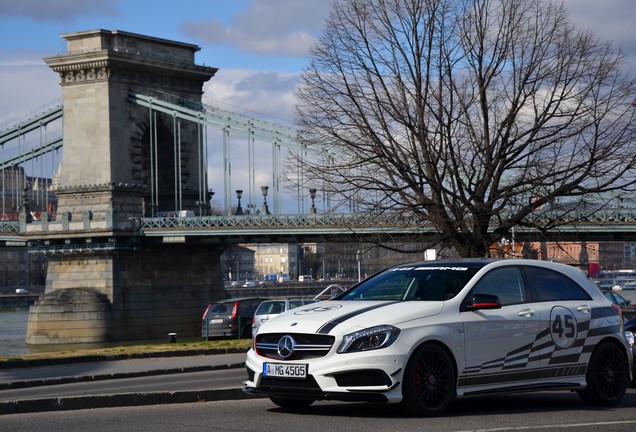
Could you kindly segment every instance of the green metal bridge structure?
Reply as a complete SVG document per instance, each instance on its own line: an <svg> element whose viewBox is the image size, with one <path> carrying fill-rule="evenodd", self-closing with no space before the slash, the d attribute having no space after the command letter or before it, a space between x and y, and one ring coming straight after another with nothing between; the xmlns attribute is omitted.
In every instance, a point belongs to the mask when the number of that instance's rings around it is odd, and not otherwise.
<svg viewBox="0 0 636 432"><path fill-rule="evenodd" d="M427 238L437 234L435 228L405 214L316 212L311 194L298 189L298 214L281 214L281 152L286 149L302 152L306 144L295 128L218 104L202 103L202 84L214 76L217 69L194 64L195 45L120 31L97 30L61 35L67 42L67 53L43 59L59 75L64 97L27 117L0 128L2 195L0 246L26 245L30 253L45 253L48 262L45 292L31 309L26 339L29 344L79 343L161 338L172 332L191 337L201 331L200 313L210 301L225 298L220 256L228 245L242 243L276 243ZM636 240L636 212L626 208L610 208L596 212L592 218L563 224L557 234L559 239L609 240ZM211 214L209 179L208 130L220 130L223 159L223 214ZM247 171L246 212L233 210L231 143L237 136L247 142ZM255 181L256 143L271 146L272 187L261 187L262 208L255 202L261 198ZM25 194L24 167L31 165L31 176L44 184L35 196ZM520 241L547 234L520 228L514 232ZM12 196L11 206L5 205L5 196ZM545 212L546 221L554 218L554 213ZM54 194L48 192L55 182ZM268 192L273 206L267 204Z"/></svg>

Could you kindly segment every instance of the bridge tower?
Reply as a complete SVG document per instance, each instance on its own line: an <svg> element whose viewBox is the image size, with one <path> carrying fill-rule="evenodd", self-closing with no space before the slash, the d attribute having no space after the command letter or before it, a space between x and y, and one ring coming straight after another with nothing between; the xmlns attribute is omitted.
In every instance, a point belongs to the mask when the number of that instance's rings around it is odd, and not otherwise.
<svg viewBox="0 0 636 432"><path fill-rule="evenodd" d="M101 30L62 34L67 43L67 53L43 59L59 75L63 93L64 150L62 159L57 218L52 222L47 215L25 226L31 252L43 252L49 257L45 293L31 309L26 342L37 344L117 341L166 337L170 332L193 336L200 330L200 314L209 301L224 297L219 247L146 240L137 235L136 219L163 211L201 210L202 200L208 201L201 129L196 124L180 122L175 116L154 112L129 100L130 92L200 103L203 83L212 78L217 69L194 64L195 53L199 46L125 32Z"/></svg>

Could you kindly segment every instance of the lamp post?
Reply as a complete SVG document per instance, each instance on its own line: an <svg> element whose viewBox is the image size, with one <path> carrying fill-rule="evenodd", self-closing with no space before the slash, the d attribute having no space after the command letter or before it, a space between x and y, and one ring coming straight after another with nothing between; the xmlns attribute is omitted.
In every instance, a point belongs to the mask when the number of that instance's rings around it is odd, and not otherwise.
<svg viewBox="0 0 636 432"><path fill-rule="evenodd" d="M199 210L199 216L203 216L204 213L208 214L207 208L205 212L204 212L204 208L212 198L214 194L213 190L211 189L206 193L207 197L207 201L196 201L196 205L198 206ZM211 209L211 203L208 208L209 209Z"/></svg>
<svg viewBox="0 0 636 432"><path fill-rule="evenodd" d="M264 199L263 205L261 213L267 215L271 215L267 203L267 196L269 187L267 186L261 186L261 189Z"/></svg>
<svg viewBox="0 0 636 432"><path fill-rule="evenodd" d="M243 190L236 190L236 194L238 201L238 203L235 215L243 215L243 213L241 205L241 201Z"/></svg>
<svg viewBox="0 0 636 432"><path fill-rule="evenodd" d="M209 189L207 193L207 200L209 203L208 210L209 208L209 213L211 216L212 212L212 205L211 201L215 193L212 189Z"/></svg>
<svg viewBox="0 0 636 432"><path fill-rule="evenodd" d="M312 214L316 214L315 200L316 196L317 189L313 188L311 189L309 189L310 196L312 204L311 205L311 212Z"/></svg>

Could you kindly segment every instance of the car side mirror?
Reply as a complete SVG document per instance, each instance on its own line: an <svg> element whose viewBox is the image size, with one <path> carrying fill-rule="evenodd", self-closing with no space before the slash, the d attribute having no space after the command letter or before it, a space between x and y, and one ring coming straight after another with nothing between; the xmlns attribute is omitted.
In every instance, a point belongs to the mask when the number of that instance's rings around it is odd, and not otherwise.
<svg viewBox="0 0 636 432"><path fill-rule="evenodd" d="M467 304L467 310L493 309L500 309L502 306L498 296L490 294L475 294L473 298L472 304Z"/></svg>

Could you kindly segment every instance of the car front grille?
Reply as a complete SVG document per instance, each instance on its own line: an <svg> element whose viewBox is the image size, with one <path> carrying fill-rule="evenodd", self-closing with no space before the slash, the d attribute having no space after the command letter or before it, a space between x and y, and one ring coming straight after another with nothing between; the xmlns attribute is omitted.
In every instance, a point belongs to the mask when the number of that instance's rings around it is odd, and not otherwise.
<svg viewBox="0 0 636 432"><path fill-rule="evenodd" d="M335 337L326 335L306 334L273 333L269 334L261 334L257 335L255 344L257 354L264 357L276 360L296 361L324 357L329 351L333 345ZM286 335L292 337L296 343L292 355L284 359L278 352L278 344L281 338Z"/></svg>

